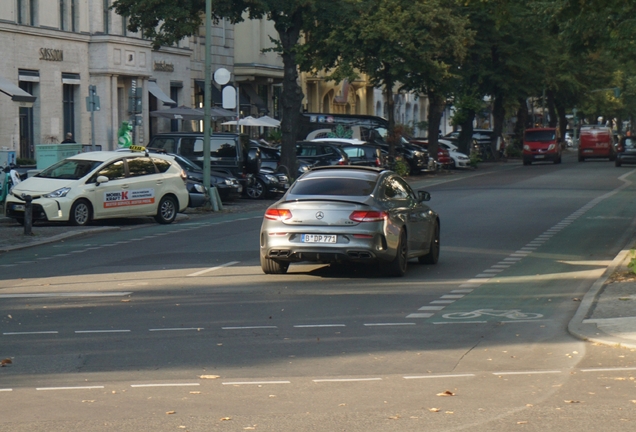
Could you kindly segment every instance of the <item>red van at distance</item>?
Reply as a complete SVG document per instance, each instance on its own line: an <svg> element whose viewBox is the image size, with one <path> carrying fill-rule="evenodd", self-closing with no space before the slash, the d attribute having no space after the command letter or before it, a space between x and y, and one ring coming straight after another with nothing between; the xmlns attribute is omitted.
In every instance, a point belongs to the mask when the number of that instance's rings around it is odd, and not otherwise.
<svg viewBox="0 0 636 432"><path fill-rule="evenodd" d="M582 126L580 130L580 134L578 152L578 161L582 162L589 158L607 158L611 161L616 160L616 151L613 144L613 136L611 128L603 126Z"/></svg>
<svg viewBox="0 0 636 432"><path fill-rule="evenodd" d="M556 164L562 163L562 147L558 129L556 128L531 128L525 130L523 141L523 149L522 156L524 165L529 165L533 162L537 162L550 161Z"/></svg>

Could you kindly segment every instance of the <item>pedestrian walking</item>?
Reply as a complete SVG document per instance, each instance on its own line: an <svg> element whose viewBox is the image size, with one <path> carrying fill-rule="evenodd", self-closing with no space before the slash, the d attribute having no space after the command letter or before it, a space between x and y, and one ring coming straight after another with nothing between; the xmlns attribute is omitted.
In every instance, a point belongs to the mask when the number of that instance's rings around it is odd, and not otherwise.
<svg viewBox="0 0 636 432"><path fill-rule="evenodd" d="M66 138L61 142L64 143L75 143L77 142L73 139L73 135L71 132L67 132L69 133L66 133Z"/></svg>

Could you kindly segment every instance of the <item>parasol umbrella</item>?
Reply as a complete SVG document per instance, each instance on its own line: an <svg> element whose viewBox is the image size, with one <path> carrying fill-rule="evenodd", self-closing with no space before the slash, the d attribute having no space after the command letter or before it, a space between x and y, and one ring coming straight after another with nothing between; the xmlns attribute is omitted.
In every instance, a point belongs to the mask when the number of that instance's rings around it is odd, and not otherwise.
<svg viewBox="0 0 636 432"><path fill-rule="evenodd" d="M280 120L275 119L270 117L266 115L263 116L258 118L258 120L272 124L268 127L280 127Z"/></svg>
<svg viewBox="0 0 636 432"><path fill-rule="evenodd" d="M204 120L204 110L202 109L192 108L184 106L180 106L163 110L152 111L149 116L160 118L165 118L173 120L177 119L182 120ZM210 117L213 119L228 117L232 117L236 115L234 112L216 107L211 107Z"/></svg>
<svg viewBox="0 0 636 432"><path fill-rule="evenodd" d="M239 120L239 125L242 126L266 127L275 127L271 121L262 120L262 118L256 118L249 116ZM222 125L236 125L236 120L233 120L222 123Z"/></svg>

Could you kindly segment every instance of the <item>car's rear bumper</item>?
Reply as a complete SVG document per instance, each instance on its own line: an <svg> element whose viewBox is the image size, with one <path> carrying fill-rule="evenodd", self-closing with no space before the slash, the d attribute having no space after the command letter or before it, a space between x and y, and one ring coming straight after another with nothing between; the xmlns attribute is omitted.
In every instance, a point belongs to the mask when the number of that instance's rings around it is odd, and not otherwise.
<svg viewBox="0 0 636 432"><path fill-rule="evenodd" d="M622 163L632 164L636 164L636 154L624 154L618 153L616 157L617 161L619 161Z"/></svg>
<svg viewBox="0 0 636 432"><path fill-rule="evenodd" d="M552 162L559 159L560 154L555 152L553 153L525 153L525 151L522 155L524 161L535 162L547 161Z"/></svg>

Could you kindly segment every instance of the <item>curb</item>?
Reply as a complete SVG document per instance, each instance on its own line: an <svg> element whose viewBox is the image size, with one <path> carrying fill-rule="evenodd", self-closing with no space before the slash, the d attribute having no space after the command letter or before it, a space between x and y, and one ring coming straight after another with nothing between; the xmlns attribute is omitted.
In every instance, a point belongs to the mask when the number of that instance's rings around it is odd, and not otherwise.
<svg viewBox="0 0 636 432"><path fill-rule="evenodd" d="M630 249L623 249L614 259L599 279L597 279L590 289L584 296L578 309L574 316L570 321L567 328L569 333L574 336L585 341L617 347L636 349L636 342L612 335L606 333L593 323L582 323L594 305L606 281L627 259Z"/></svg>
<svg viewBox="0 0 636 432"><path fill-rule="evenodd" d="M98 228L94 228L83 230L73 231L56 235L36 241L22 244L10 246L0 247L0 253L18 250L41 245L55 242L69 238L74 237L81 236L81 235L98 233L110 231L120 230L120 227L100 227Z"/></svg>

